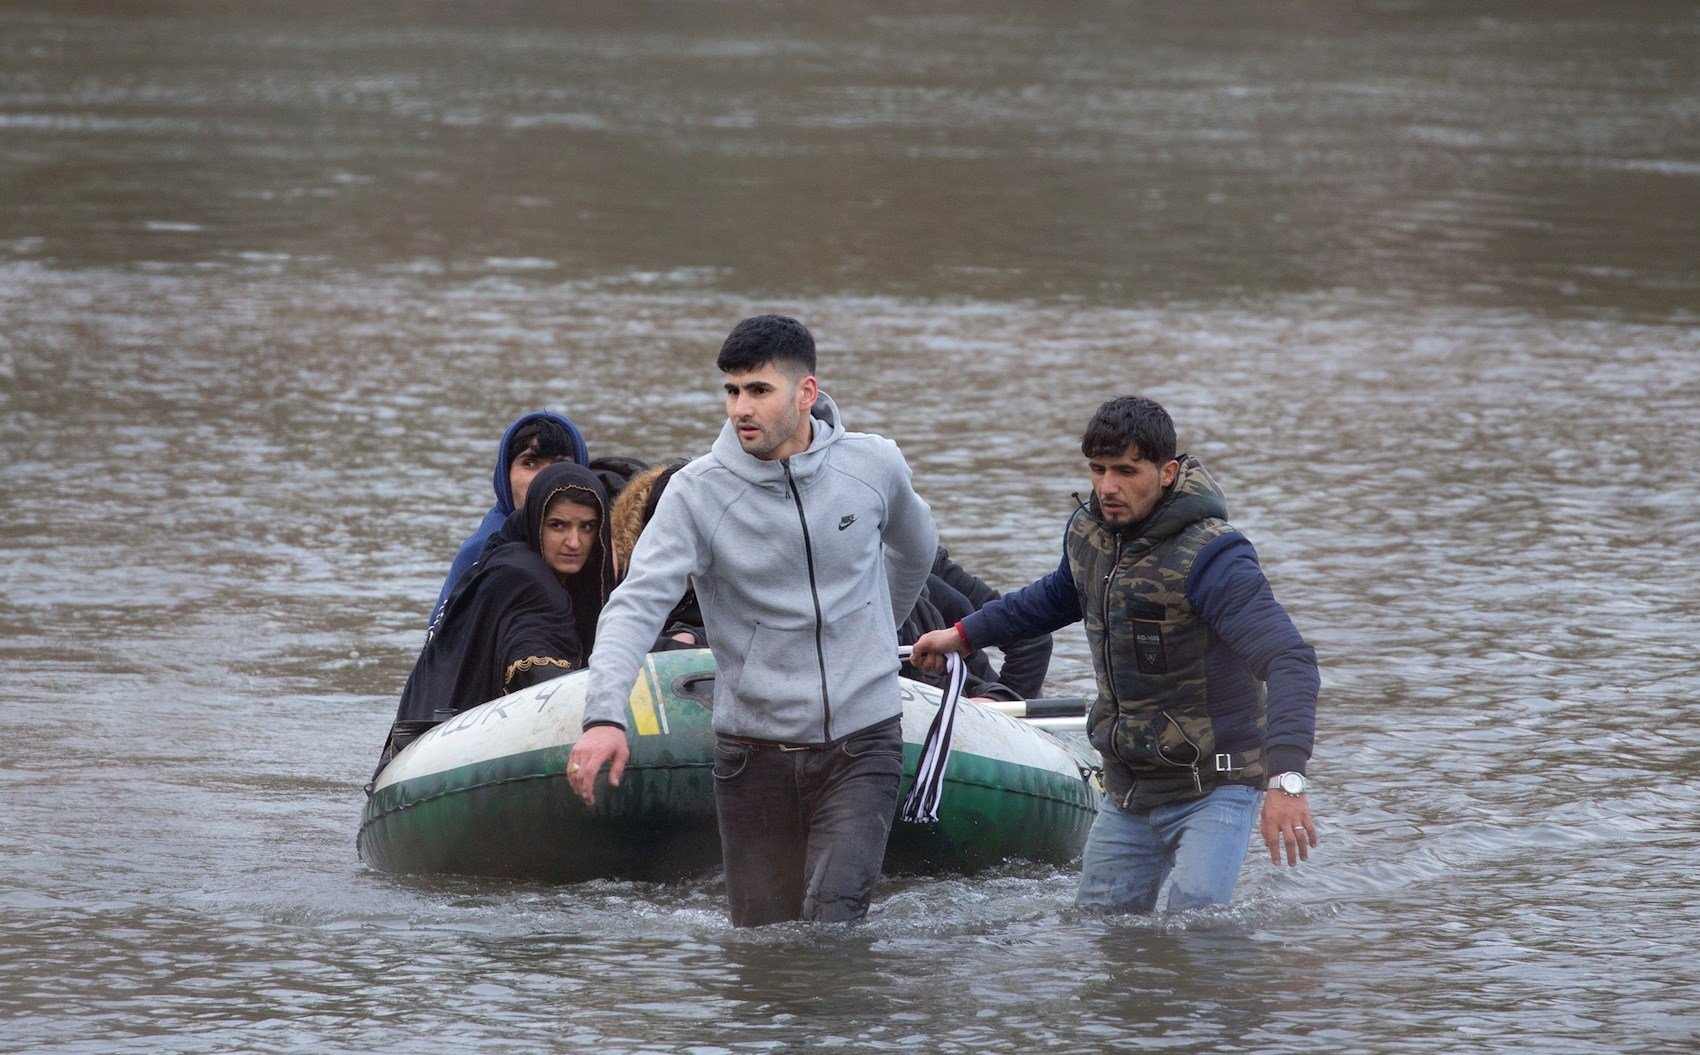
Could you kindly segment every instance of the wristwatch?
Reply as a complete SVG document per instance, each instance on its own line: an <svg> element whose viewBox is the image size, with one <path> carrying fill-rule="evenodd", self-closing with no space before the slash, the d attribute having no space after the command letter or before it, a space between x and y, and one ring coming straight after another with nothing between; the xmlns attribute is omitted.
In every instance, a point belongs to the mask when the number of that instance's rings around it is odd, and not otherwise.
<svg viewBox="0 0 1700 1055"><path fill-rule="evenodd" d="M1271 790L1279 790L1290 796L1296 797L1306 793L1308 786L1308 781L1303 774L1294 771L1290 771L1270 777L1269 786Z"/></svg>

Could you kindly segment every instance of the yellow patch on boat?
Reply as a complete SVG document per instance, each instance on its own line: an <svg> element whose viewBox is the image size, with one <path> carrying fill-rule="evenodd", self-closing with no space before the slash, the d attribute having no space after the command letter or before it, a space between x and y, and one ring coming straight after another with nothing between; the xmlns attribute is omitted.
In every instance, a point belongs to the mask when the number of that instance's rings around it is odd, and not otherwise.
<svg viewBox="0 0 1700 1055"><path fill-rule="evenodd" d="M657 702L656 679L653 661L646 659L639 677L628 700L633 720L633 729L638 736L653 736L662 734L665 727L665 716Z"/></svg>

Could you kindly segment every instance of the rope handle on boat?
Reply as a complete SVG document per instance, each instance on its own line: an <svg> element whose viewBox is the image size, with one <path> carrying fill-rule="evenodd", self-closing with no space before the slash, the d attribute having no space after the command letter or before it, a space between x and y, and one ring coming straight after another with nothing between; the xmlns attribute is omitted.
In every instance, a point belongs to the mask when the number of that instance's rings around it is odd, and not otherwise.
<svg viewBox="0 0 1700 1055"><path fill-rule="evenodd" d="M901 820L913 823L931 823L937 821L945 768L949 758L956 711L965 684L966 667L959 655L947 652L946 661L948 680L937 712L924 740L913 785L901 808ZM899 646L899 659L908 660L911 651L910 646Z"/></svg>

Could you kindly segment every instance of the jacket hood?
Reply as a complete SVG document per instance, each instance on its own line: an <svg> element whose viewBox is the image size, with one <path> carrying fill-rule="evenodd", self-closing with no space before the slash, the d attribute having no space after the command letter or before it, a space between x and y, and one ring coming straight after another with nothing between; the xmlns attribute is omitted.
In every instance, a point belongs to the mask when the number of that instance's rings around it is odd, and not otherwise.
<svg viewBox="0 0 1700 1055"><path fill-rule="evenodd" d="M759 459L743 450L732 423L728 419L712 447L713 458L737 476L752 485L782 489L786 487L786 467L783 461ZM836 403L822 390L812 410L813 440L806 450L788 459L791 475L801 484L810 479L825 462L825 450L846 434Z"/></svg>
<svg viewBox="0 0 1700 1055"><path fill-rule="evenodd" d="M574 463L583 466L588 465L590 459L586 442L577 426L564 415L546 410L537 410L524 415L513 422L504 432L498 443L493 478L493 488L496 500L494 508L503 518L515 510L509 475L510 464L507 455L507 448L515 433L530 422L540 419L551 420L563 426L569 434L574 450Z"/></svg>

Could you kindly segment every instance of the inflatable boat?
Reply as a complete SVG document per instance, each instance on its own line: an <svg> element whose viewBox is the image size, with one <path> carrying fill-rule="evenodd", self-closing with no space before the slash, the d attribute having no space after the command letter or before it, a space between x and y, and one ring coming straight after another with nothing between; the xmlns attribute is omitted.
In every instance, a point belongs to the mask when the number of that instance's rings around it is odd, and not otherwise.
<svg viewBox="0 0 1700 1055"><path fill-rule="evenodd" d="M582 670L462 712L411 743L380 772L365 808L356 844L363 861L384 872L463 874L568 882L594 878L679 879L702 874L721 865L712 778L714 661L707 649L650 653L630 696L627 723L632 752L621 786L612 790L601 776L595 807L587 807L571 791L563 770L580 728L586 676ZM1079 855L1100 797L1096 756L1085 745L989 707L963 700L958 710L936 823L894 822L885 870L898 873L970 872L1013 858L1065 865ZM921 683L903 680L904 793L912 781L923 741L940 704L940 691Z"/></svg>

